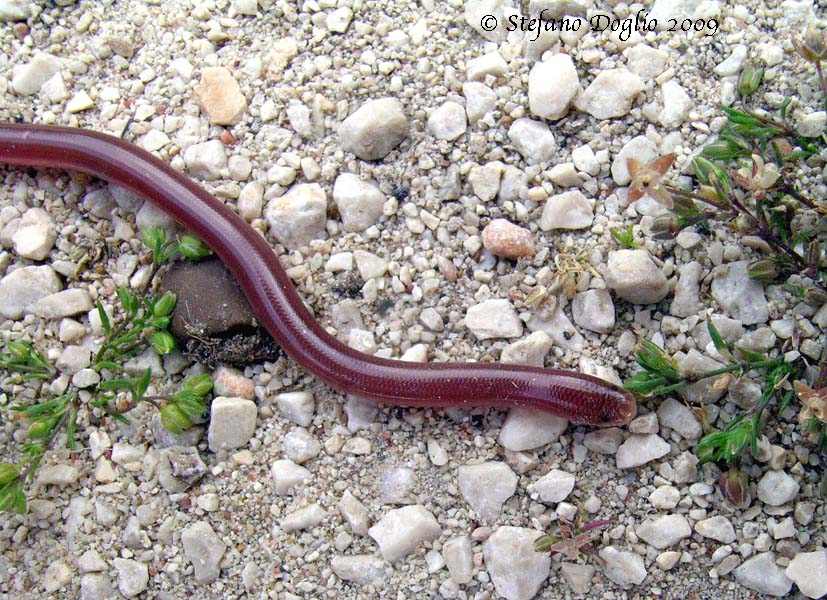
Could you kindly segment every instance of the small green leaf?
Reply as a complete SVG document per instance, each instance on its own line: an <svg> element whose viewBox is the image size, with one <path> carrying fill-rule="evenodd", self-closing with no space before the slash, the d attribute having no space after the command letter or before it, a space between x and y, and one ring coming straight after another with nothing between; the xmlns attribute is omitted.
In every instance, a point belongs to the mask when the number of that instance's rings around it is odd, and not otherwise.
<svg viewBox="0 0 827 600"><path fill-rule="evenodd" d="M633 226L631 223L626 230L620 229L610 229L610 233L613 239L619 243L622 247L630 249L636 249L640 246L634 241L634 231Z"/></svg>
<svg viewBox="0 0 827 600"><path fill-rule="evenodd" d="M151 379L151 369L147 368L144 373L140 380L137 384L136 388L137 394L137 398L134 400L137 401L143 397L147 390Z"/></svg>
<svg viewBox="0 0 827 600"><path fill-rule="evenodd" d="M166 429L178 435L191 426L191 422L189 418L180 407L175 404L169 404L162 408L160 412L162 423Z"/></svg>
<svg viewBox="0 0 827 600"><path fill-rule="evenodd" d="M114 379L101 381L98 385L98 389L101 391L130 390L134 388L134 380L125 378Z"/></svg>
<svg viewBox="0 0 827 600"><path fill-rule="evenodd" d="M23 487L23 480L17 479L9 483L0 487L0 512L13 512L23 514L27 512L27 506L25 494Z"/></svg>
<svg viewBox="0 0 827 600"><path fill-rule="evenodd" d="M109 318L102 304L98 300L97 305L97 309L98 313L101 323L102 328L106 334L111 333L111 323Z"/></svg>
<svg viewBox="0 0 827 600"><path fill-rule="evenodd" d="M152 346L159 355L166 355L172 352L175 348L175 341L171 334L165 331L157 331L152 334L151 339Z"/></svg>
<svg viewBox="0 0 827 600"><path fill-rule="evenodd" d="M202 373L188 378L183 382L183 387L194 392L197 396L202 397L209 393L213 387L210 374L206 373Z"/></svg>
<svg viewBox="0 0 827 600"><path fill-rule="evenodd" d="M177 398L175 403L184 414L191 420L200 418L206 410L206 406L201 402L194 398Z"/></svg>
<svg viewBox="0 0 827 600"><path fill-rule="evenodd" d="M70 413L67 424L67 445L70 450L75 450L76 446L76 436L75 438L76 431L77 409L73 407Z"/></svg>
<svg viewBox="0 0 827 600"><path fill-rule="evenodd" d="M718 352L724 352L728 350L728 346L721 336L714 324L711 318L707 322L707 328L713 343L715 347Z"/></svg>
<svg viewBox="0 0 827 600"><path fill-rule="evenodd" d="M152 314L157 317L165 317L171 315L176 303L176 295L168 290L163 296L152 305L151 310Z"/></svg>
<svg viewBox="0 0 827 600"><path fill-rule="evenodd" d="M155 252L161 248L166 241L166 230L161 226L155 225L143 229L141 233L142 233L143 242L148 249Z"/></svg>
<svg viewBox="0 0 827 600"><path fill-rule="evenodd" d="M721 108L724 113L728 116L730 122L736 124L757 126L761 126L761 121L755 117L727 106L722 105Z"/></svg>
<svg viewBox="0 0 827 600"><path fill-rule="evenodd" d="M5 485L11 482L19 477L19 470L18 466L13 464L7 463L2 463L0 466L0 486Z"/></svg>
<svg viewBox="0 0 827 600"><path fill-rule="evenodd" d="M190 235L183 235L178 245L178 251L185 257L192 260L197 260L213 254L210 248L199 239Z"/></svg>

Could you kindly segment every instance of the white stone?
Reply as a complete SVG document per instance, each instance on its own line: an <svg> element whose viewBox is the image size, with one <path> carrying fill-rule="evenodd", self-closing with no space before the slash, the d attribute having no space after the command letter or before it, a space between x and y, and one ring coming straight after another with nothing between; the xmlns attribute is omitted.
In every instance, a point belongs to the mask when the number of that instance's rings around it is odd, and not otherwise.
<svg viewBox="0 0 827 600"><path fill-rule="evenodd" d="M21 257L36 260L42 260L49 256L57 235L51 216L44 209L35 207L27 210L18 223L17 230L12 236L15 252Z"/></svg>
<svg viewBox="0 0 827 600"><path fill-rule="evenodd" d="M597 429L586 434L584 441L584 446L590 451L598 454L611 455L615 454L623 441L623 433L619 428L613 427L611 428Z"/></svg>
<svg viewBox="0 0 827 600"><path fill-rule="evenodd" d="M42 266L28 266L16 269L8 274L0 280L0 314L3 318L16 320L22 317L26 308L39 300L57 292L61 291L61 283L56 273L51 266L46 265Z"/></svg>
<svg viewBox="0 0 827 600"><path fill-rule="evenodd" d="M3 0L0 4L0 22L9 22L26 20L31 16L32 8L32 3L27 0Z"/></svg>
<svg viewBox="0 0 827 600"><path fill-rule="evenodd" d="M459 584L469 583L473 577L473 556L471 540L468 535L462 535L451 538L443 544L442 553L452 579Z"/></svg>
<svg viewBox="0 0 827 600"><path fill-rule="evenodd" d="M556 185L564 188L571 187L579 187L583 181L572 162L558 164L551 168L548 172L549 179Z"/></svg>
<svg viewBox="0 0 827 600"><path fill-rule="evenodd" d="M63 560L55 560L49 564L43 576L43 586L46 592L51 593L55 592L70 583L72 578L72 569ZM0 7L0 21L2 21L2 7Z"/></svg>
<svg viewBox="0 0 827 600"><path fill-rule="evenodd" d="M467 328L480 340L495 338L512 338L521 337L523 330L522 322L510 301L505 299L489 299L468 309L464 320Z"/></svg>
<svg viewBox="0 0 827 600"><path fill-rule="evenodd" d="M669 54L661 50L653 48L645 44L636 44L624 52L627 59L627 68L644 80L655 78L665 70L668 64Z"/></svg>
<svg viewBox="0 0 827 600"><path fill-rule="evenodd" d="M228 160L225 145L219 140L215 139L189 146L183 153L183 159L188 171L192 176L209 181L219 179L222 175L222 171L226 169Z"/></svg>
<svg viewBox="0 0 827 600"><path fill-rule="evenodd" d="M729 313L732 317L741 321L743 325L750 325L764 323L769 319L769 308L762 284L749 276L747 270L750 261L738 261L716 268L711 287L711 294L720 307Z"/></svg>
<svg viewBox="0 0 827 600"><path fill-rule="evenodd" d="M285 435L283 441L285 456L297 464L301 464L316 457L321 451L321 444L313 435L303 428L295 428Z"/></svg>
<svg viewBox="0 0 827 600"><path fill-rule="evenodd" d="M549 120L556 120L565 116L571 103L580 91L580 84L576 69L570 56L565 53L559 53L551 56L546 60L535 64L529 73L528 92L530 109L533 114Z"/></svg>
<svg viewBox="0 0 827 600"><path fill-rule="evenodd" d="M315 410L315 400L312 392L287 392L276 395L276 404L280 412L289 420L294 423L303 427L307 427L311 424Z"/></svg>
<svg viewBox="0 0 827 600"><path fill-rule="evenodd" d="M827 112L823 111L816 111L800 117L797 125L798 133L804 137L810 138L819 137L827 126Z"/></svg>
<svg viewBox="0 0 827 600"><path fill-rule="evenodd" d="M380 278L387 272L388 264L386 260L374 254L361 250L355 250L353 254L357 269L362 280L367 281Z"/></svg>
<svg viewBox="0 0 827 600"><path fill-rule="evenodd" d="M657 416L661 427L667 427L676 431L684 438L690 440L694 440L699 438L703 432L702 426L693 412L683 403L679 402L673 398L668 398L662 402L658 408Z"/></svg>
<svg viewBox="0 0 827 600"><path fill-rule="evenodd" d="M584 595L588 593L595 571L595 567L576 563L562 562L560 566L562 575L566 582L574 593Z"/></svg>
<svg viewBox="0 0 827 600"><path fill-rule="evenodd" d="M734 571L735 578L744 586L751 590L761 593L776 596L784 596L790 591L793 582L775 562L775 555L771 552L764 552L747 560Z"/></svg>
<svg viewBox="0 0 827 600"><path fill-rule="evenodd" d="M66 104L66 112L72 114L91 109L95 106L94 101L84 89L75 94Z"/></svg>
<svg viewBox="0 0 827 600"><path fill-rule="evenodd" d="M780 506L794 500L798 493L800 488L799 483L785 472L781 471L770 470L762 477L757 486L757 494L759 499L766 504L770 506Z"/></svg>
<svg viewBox="0 0 827 600"><path fill-rule="evenodd" d="M534 529L506 526L501 526L484 542L483 555L486 569L498 594L508 600L532 600L548 577L551 559L549 553L538 553L533 548L535 540L543 533Z"/></svg>
<svg viewBox="0 0 827 600"><path fill-rule="evenodd" d="M543 231L558 229L576 230L591 227L594 217L594 200L583 195L580 191L575 190L561 193L547 199L539 224Z"/></svg>
<svg viewBox="0 0 827 600"><path fill-rule="evenodd" d="M384 579L388 571L388 564L380 558L369 555L363 555L345 556L337 555L332 558L330 566L333 571L340 579L362 585L368 585L377 583Z"/></svg>
<svg viewBox="0 0 827 600"><path fill-rule="evenodd" d="M56 56L45 53L37 53L27 64L15 66L12 71L11 88L19 95L25 96L36 94L46 82L62 68L62 60Z"/></svg>
<svg viewBox="0 0 827 600"><path fill-rule="evenodd" d="M727 544L734 542L736 538L734 528L726 517L718 515L697 522L694 527L694 530L703 537L713 539L722 543Z"/></svg>
<svg viewBox="0 0 827 600"><path fill-rule="evenodd" d="M288 459L274 461L271 467L271 474L274 484L274 490L277 495L285 495L292 492L294 488L300 485L311 476L310 471Z"/></svg>
<svg viewBox="0 0 827 600"><path fill-rule="evenodd" d="M336 179L333 189L333 198L342 219L344 230L354 232L362 231L377 223L382 215L385 201L385 196L375 183L363 180L358 175L350 173L342 173Z"/></svg>
<svg viewBox="0 0 827 600"><path fill-rule="evenodd" d="M604 278L607 286L614 291L621 298L635 304L652 304L663 300L669 292L669 286L665 276L652 260L647 251L642 249L624 249L610 252Z"/></svg>
<svg viewBox="0 0 827 600"><path fill-rule="evenodd" d="M338 508L343 517L348 524L351 530L355 535L364 536L368 535L368 531L370 524L369 513L367 509L349 490L345 490L343 495L338 504Z"/></svg>
<svg viewBox="0 0 827 600"><path fill-rule="evenodd" d="M242 447L247 444L255 431L257 408L254 402L242 398L228 397L215 397L211 405L211 417L208 432L209 447L212 452Z"/></svg>
<svg viewBox="0 0 827 600"><path fill-rule="evenodd" d="M344 120L339 129L339 135L342 147L363 160L378 160L383 158L406 138L408 134L408 124L399 101L392 98L384 98L369 101Z"/></svg>
<svg viewBox="0 0 827 600"><path fill-rule="evenodd" d="M504 7L512 8L511 0L467 0L464 4L464 18L467 24L486 40L494 42L501 42L505 40L507 32Z"/></svg>
<svg viewBox="0 0 827 600"><path fill-rule="evenodd" d="M368 533L378 544L383 558L387 561L393 563L413 552L420 543L434 540L441 535L441 528L432 514L423 505L412 505L390 511L377 523L369 529Z"/></svg>
<svg viewBox="0 0 827 600"><path fill-rule="evenodd" d="M575 168L590 175L595 176L599 174L600 170L600 162L592 149L587 143L572 150L571 155Z"/></svg>
<svg viewBox="0 0 827 600"><path fill-rule="evenodd" d="M548 125L540 121L528 118L515 119L508 131L508 136L515 148L525 159L528 164L538 164L550 162L557 147L554 137Z"/></svg>
<svg viewBox="0 0 827 600"><path fill-rule="evenodd" d="M309 505L301 508L290 513L283 518L281 524L282 530L286 533L290 533L307 529L311 529L326 519L327 513L318 503L313 503Z"/></svg>
<svg viewBox="0 0 827 600"><path fill-rule="evenodd" d="M628 113L634 100L645 88L642 80L637 75L626 69L608 69L600 72L594 80L574 101L575 106L580 110L588 113L598 119L607 119L621 117Z"/></svg>
<svg viewBox="0 0 827 600"><path fill-rule="evenodd" d="M679 271L679 278L675 288L674 297L670 307L670 314L676 317L688 317L693 316L699 313L702 307L700 299L700 278L703 271L702 265L698 261L693 261L680 266Z"/></svg>
<svg viewBox="0 0 827 600"><path fill-rule="evenodd" d="M681 540L691 536L692 531L686 517L680 514L671 514L647 519L637 527L635 531L638 536L646 542L658 549L663 550L675 544Z"/></svg>
<svg viewBox="0 0 827 600"><path fill-rule="evenodd" d="M518 482L518 478L505 463L492 461L480 464L460 466L458 470L458 486L463 497L482 521L495 521L500 513L503 503L515 493Z"/></svg>
<svg viewBox="0 0 827 600"><path fill-rule="evenodd" d="M325 231L327 207L327 195L318 183L295 185L282 196L272 199L268 204L264 215L269 224L271 233L279 243L290 249L294 249L306 245L314 239L322 239L325 235Z"/></svg>
<svg viewBox="0 0 827 600"><path fill-rule="evenodd" d="M604 289L592 289L577 294L572 302L572 314L574 322L586 329L600 333L610 333L615 326L615 308L610 293Z"/></svg>
<svg viewBox="0 0 827 600"><path fill-rule="evenodd" d="M822 549L811 552L798 552L785 570L785 575L795 583L802 594L810 598L820 598L827 594L827 551Z"/></svg>
<svg viewBox="0 0 827 600"><path fill-rule="evenodd" d="M92 303L88 293L85 289L74 288L52 294L40 299L28 307L28 312L45 319L59 319L87 312L92 309Z"/></svg>
<svg viewBox="0 0 827 600"><path fill-rule="evenodd" d="M569 473L558 469L553 469L534 483L534 488L539 494L542 501L548 503L559 503L566 499L573 490L575 483L575 476Z"/></svg>
<svg viewBox="0 0 827 600"><path fill-rule="evenodd" d="M545 363L545 359L553 345L553 340L549 335L542 331L537 331L532 333L527 337L512 343L502 350L500 361L506 364L519 364L539 367L543 367Z"/></svg>
<svg viewBox="0 0 827 600"><path fill-rule="evenodd" d="M673 509L677 506L680 499L680 493L677 488L671 485L661 485L650 494L648 499L654 508L659 509L669 510Z"/></svg>
<svg viewBox="0 0 827 600"><path fill-rule="evenodd" d="M113 565L118 573L118 586L121 593L124 597L129 598L136 596L145 590L147 587L149 579L148 566L144 563L131 559L117 558L113 560Z"/></svg>
<svg viewBox="0 0 827 600"><path fill-rule="evenodd" d="M336 33L345 33L353 17L353 12L348 6L342 6L329 13L326 18L326 25L329 30Z"/></svg>
<svg viewBox="0 0 827 600"><path fill-rule="evenodd" d="M466 100L465 110L469 124L475 124L487 114L495 110L497 105L497 95L491 88L480 82L470 81L463 84L462 90Z"/></svg>
<svg viewBox="0 0 827 600"><path fill-rule="evenodd" d="M306 139L314 137L314 129L311 117L311 112L309 108L302 104L292 104L285 110L291 127L302 137Z"/></svg>
<svg viewBox="0 0 827 600"><path fill-rule="evenodd" d="M568 425L567 420L544 411L533 410L526 408L511 408L498 436L498 441L505 449L516 452L534 449L557 441Z"/></svg>
<svg viewBox="0 0 827 600"><path fill-rule="evenodd" d="M456 139L463 135L467 128L466 113L464 108L460 104L450 101L443 104L432 111L428 119L428 129L437 139L451 141Z"/></svg>
<svg viewBox="0 0 827 600"><path fill-rule="evenodd" d="M505 74L508 69L508 64L499 52L495 50L486 54L470 60L466 64L466 76L469 81L477 81L485 79L489 75L499 77Z"/></svg>
<svg viewBox="0 0 827 600"><path fill-rule="evenodd" d="M717 65L712 71L721 77L733 76L739 73L747 57L749 50L746 45L740 44L734 48L729 57Z"/></svg>
<svg viewBox="0 0 827 600"><path fill-rule="evenodd" d="M184 529L181 534L181 542L184 549L184 553L193 565L195 582L202 585L211 583L220 577L220 563L226 549L225 545L207 522L198 521Z"/></svg>
<svg viewBox="0 0 827 600"><path fill-rule="evenodd" d="M621 445L616 454L616 463L618 468L632 468L637 467L667 455L670 450L670 445L664 440L656 434L633 434Z"/></svg>
<svg viewBox="0 0 827 600"><path fill-rule="evenodd" d="M693 106L693 101L681 85L676 80L672 79L663 84L662 89L661 87L663 108L660 112L658 117L662 125L670 130L679 127L688 116Z"/></svg>
<svg viewBox="0 0 827 600"><path fill-rule="evenodd" d="M633 585L640 585L645 579L647 574L642 557L635 553L626 551L620 551L612 546L608 546L601 549L599 553L600 558L604 561L604 572L607 578L624 588L627 588Z"/></svg>

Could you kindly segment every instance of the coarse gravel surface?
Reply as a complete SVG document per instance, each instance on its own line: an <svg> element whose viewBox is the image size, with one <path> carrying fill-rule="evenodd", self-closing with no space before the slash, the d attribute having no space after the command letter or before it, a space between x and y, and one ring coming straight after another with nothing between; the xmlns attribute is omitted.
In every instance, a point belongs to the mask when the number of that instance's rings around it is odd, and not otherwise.
<svg viewBox="0 0 827 600"><path fill-rule="evenodd" d="M346 343L380 355L432 361L510 361L577 369L622 382L636 372L634 349L638 337L649 338L689 363L716 359L704 322L711 318L731 341L747 339L774 356L796 350L815 368L826 338L827 314L775 286L763 287L745 276L746 261L761 255L761 245L720 224L682 233L676 241L655 241L648 228L664 209L651 199L628 202L625 156L648 161L675 151L671 181L692 186L690 157L724 126L719 105L740 102L735 88L745 60L766 67L764 83L750 104L776 110L787 95L797 96L792 118L803 127L821 124L815 69L795 53L789 38L824 12L806 0L732 2L685 0L625 4L609 0L474 0L123 0L0 1L0 120L78 126L115 134L147 148L234 208L271 242L315 316ZM605 432L515 410L379 408L332 391L284 356L273 362L211 373L230 397L218 402L223 420L172 442L158 430L156 409L146 404L130 411L130 427L84 408L78 422L80 453L49 452L29 493L28 515L0 514L0 595L9 598L353 598L693 598L746 599L818 592L827 575L827 511L819 490L825 463L797 426L797 405L770 417L758 456L744 460L753 495L749 508L735 509L720 496L717 465L698 465L692 452L702 431L694 409L715 390L664 401L642 400L638 421ZM0 286L36 295L4 302L0 338L30 340L64 370L56 390L87 365L76 355L96 344L95 300L113 306L117 286L147 287L138 226L157 219L127 195L106 183L58 171L2 168L0 172ZM543 7L589 18L601 12L621 24L643 10L707 23L703 32L656 31L628 36L591 27L535 38L535 32L478 32L485 15L526 15ZM594 536L595 556L537 555L531 541L577 515L584 521L613 519ZM4 384L0 441L3 459L17 457L26 434L7 409L51 388ZM177 354L162 361L145 356L157 394L176 390L183 376L206 370ZM745 383L706 405L706 418L720 428L755 391ZM567 269L572 300L531 305L527 297ZM36 300L62 290L79 290L69 314L53 318ZM812 197L825 197L822 160L796 174ZM640 249L622 255L609 230L634 224ZM186 466L195 481L170 481L170 461ZM28 271L28 285L14 271L47 265L54 271ZM365 106L361 122L341 123Z"/></svg>

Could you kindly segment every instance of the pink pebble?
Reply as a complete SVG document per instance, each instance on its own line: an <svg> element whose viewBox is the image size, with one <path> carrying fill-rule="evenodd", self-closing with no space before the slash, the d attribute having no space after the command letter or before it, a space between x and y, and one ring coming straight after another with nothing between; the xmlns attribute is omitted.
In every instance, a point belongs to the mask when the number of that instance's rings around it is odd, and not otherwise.
<svg viewBox="0 0 827 600"><path fill-rule="evenodd" d="M495 219L488 224L482 232L482 240L485 247L494 255L514 259L534 255L535 251L532 235L530 231L511 223L505 219Z"/></svg>

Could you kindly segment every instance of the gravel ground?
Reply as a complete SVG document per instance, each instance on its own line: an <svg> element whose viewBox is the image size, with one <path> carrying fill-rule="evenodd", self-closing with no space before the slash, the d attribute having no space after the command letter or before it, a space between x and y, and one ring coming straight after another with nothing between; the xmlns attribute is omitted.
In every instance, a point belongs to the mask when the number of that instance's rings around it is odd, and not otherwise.
<svg viewBox="0 0 827 600"><path fill-rule="evenodd" d="M662 207L650 199L628 202L626 155L648 162L672 151L677 155L671 178L682 184L692 154L724 126L718 104L736 101L735 85L746 58L768 70L754 105L776 109L787 94L799 97L793 114L802 129L823 130L814 68L793 52L790 36L818 14L811 2L648 1L632 5L600 0L550 0L515 9L503 1L219 0L0 1L0 120L84 126L122 136L156 153L233 207L269 239L319 320L354 347L386 356L438 361L511 361L578 369L619 381L632 376L636 338L653 339L687 366L715 359L704 322L713 318L724 336L772 353L799 352L815 366L824 341L827 311L806 306L779 287L763 288L745 275L744 266L761 248L724 227L685 232L676 241L658 242L646 233ZM639 418L628 427L600 431L514 410L416 410L375 406L333 392L283 357L271 363L211 371L223 399L213 404L214 421L176 439L159 431L154 408L133 409L128 428L88 410L80 414L81 453L50 452L29 492L30 513L0 516L0 591L5 597L294 598L691 598L744 598L827 593L826 508L817 491L824 465L797 428L797 406L770 420L757 457L745 460L754 498L749 508L735 510L717 492L718 468L693 459L701 423L680 399L642 403ZM160 219L120 189L60 172L4 168L0 197L2 337L31 340L62 367L62 386L80 385L99 326L90 310L95 299L111 305L118 285L147 286L136 228ZM592 542L600 557L551 557L531 550L534 538L579 514L584 520L613 519ZM577 32L481 31L492 22L545 8L548 16L609 14L619 30L602 32L587 20ZM137 364L154 368L153 390L165 391L201 368L177 354L162 361L143 355ZM657 31L626 35L622 26L644 9L663 24L673 17L707 25L701 32ZM744 382L706 407L707 418L721 426L754 397L756 387ZM574 301L534 307L526 299L557 272L569 270ZM15 456L24 437L15 421L3 420L0 439L4 457ZM642 250L621 252L608 230L635 223ZM826 193L820 168L803 165L799 177L814 198ZM3 405L36 395L36 389L20 385L0 396ZM684 400L709 399L708 388Z"/></svg>

